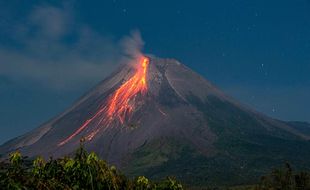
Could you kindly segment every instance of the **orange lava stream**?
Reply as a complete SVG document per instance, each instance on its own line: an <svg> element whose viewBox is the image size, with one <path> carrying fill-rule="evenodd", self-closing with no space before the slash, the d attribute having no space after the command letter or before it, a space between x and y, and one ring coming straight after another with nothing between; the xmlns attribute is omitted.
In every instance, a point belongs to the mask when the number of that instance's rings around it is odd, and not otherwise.
<svg viewBox="0 0 310 190"><path fill-rule="evenodd" d="M147 71L147 67L149 63L149 59L145 57L140 61L142 62L138 66L135 74L128 80L118 88L108 100L107 104L102 108L94 115L89 119L84 122L83 125L72 134L64 140L57 145L61 146L65 144L88 127L89 124L96 118L102 114L104 114L95 127L106 125L102 127L106 127L113 121L118 121L122 124L124 123L126 118L131 116L135 108L135 99L138 94L146 95L147 90L146 77ZM102 128L100 127L90 133L86 138L87 140L91 140L99 131Z"/></svg>
<svg viewBox="0 0 310 190"><path fill-rule="evenodd" d="M148 58L144 58L141 65L138 69L135 75L122 85L115 93L109 104L108 113L108 117L109 115L110 119L117 117L118 117L121 122L122 123L123 123L126 116L126 114L131 114L134 108L130 101L135 98L136 95L140 92L143 94L145 94L147 90L146 79L146 74L148 62Z"/></svg>

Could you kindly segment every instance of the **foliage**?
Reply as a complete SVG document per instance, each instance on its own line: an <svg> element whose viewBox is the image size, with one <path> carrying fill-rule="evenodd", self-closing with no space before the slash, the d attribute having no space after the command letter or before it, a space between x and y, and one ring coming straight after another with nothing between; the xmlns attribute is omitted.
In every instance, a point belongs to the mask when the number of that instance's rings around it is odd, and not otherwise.
<svg viewBox="0 0 310 190"><path fill-rule="evenodd" d="M269 174L265 176L262 176L258 185L244 186L229 188L231 190L310 190L310 173L308 172L294 172L291 167L288 163L286 163L284 168L280 169L275 169Z"/></svg>
<svg viewBox="0 0 310 190"><path fill-rule="evenodd" d="M285 166L283 169L276 169L271 172L271 174L262 177L261 180L260 184L257 189L264 190L310 190L310 173L304 172L294 173L291 167L287 162Z"/></svg>
<svg viewBox="0 0 310 190"><path fill-rule="evenodd" d="M190 189L197 190L205 189L208 190L310 190L310 173L308 172L294 172L291 167L288 163L286 163L284 168L280 169L275 169L270 172L270 174L261 177L260 181L258 184L250 185L242 185L230 187L221 187L223 186L217 187L193 187Z"/></svg>
<svg viewBox="0 0 310 190"><path fill-rule="evenodd" d="M153 182L143 176L140 176L134 179L129 179L122 174L113 166L110 167L105 161L100 159L95 153L88 153L83 147L82 141L81 146L76 152L74 158L66 157L58 159L50 159L46 162L42 157L38 157L32 162L32 166L27 166L25 160L19 152L12 153L9 159L9 163L2 163L0 170L0 185L1 189L19 190L38 189L47 189L54 190L58 189L75 190L83 189L96 190L100 189L119 190L125 189L134 190L142 190L146 189L153 190L181 190L183 189L182 185L173 178L168 178L160 182Z"/></svg>
<svg viewBox="0 0 310 190"><path fill-rule="evenodd" d="M57 159L50 158L47 162L42 157L38 157L30 163L18 152L10 154L9 163L4 162L0 163L0 188L4 190L8 189L17 190L45 189L54 190L64 189L67 190L97 190L101 189L116 190L121 190L125 189L134 190L182 190L183 186L178 181L172 177L168 177L160 182L154 182L143 176L136 177L135 179L130 179L125 176L114 166L110 166L103 160L101 160L94 152L88 153L83 147L82 141L80 146L73 157L65 157ZM205 188L208 189L219 189L242 190L310 190L310 173L304 172L297 173L293 171L290 165L286 164L284 168L280 169L275 169L268 175L261 177L260 183L256 185L225 188Z"/></svg>

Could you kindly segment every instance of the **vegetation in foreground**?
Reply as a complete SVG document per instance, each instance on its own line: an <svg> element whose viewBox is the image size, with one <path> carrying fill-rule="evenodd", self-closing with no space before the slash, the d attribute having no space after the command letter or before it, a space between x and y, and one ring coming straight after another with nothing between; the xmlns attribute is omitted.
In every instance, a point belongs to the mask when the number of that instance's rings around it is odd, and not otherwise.
<svg viewBox="0 0 310 190"><path fill-rule="evenodd" d="M310 190L310 173L308 172L302 172L294 173L291 167L287 162L285 166L283 169L277 169L273 170L270 174L262 177L259 186L255 189L264 190Z"/></svg>
<svg viewBox="0 0 310 190"><path fill-rule="evenodd" d="M40 157L39 157L33 161L32 166L29 167L26 161L19 152L11 153L8 164L2 163L0 167L0 189L3 190L24 190L39 189L58 190L62 189L71 190L78 190L82 189L89 190L120 190L124 189L135 190L142 190L146 189L153 190L182 190L183 188L181 184L171 177L167 177L166 179L159 182L153 182L143 176L140 176L134 179L129 179L122 174L113 166L110 167L104 160L99 159L95 153L88 153L81 144L80 148L76 152L73 158L66 157L58 159L51 159L46 162Z"/></svg>
<svg viewBox="0 0 310 190"><path fill-rule="evenodd" d="M265 176L262 176L259 183L255 185L238 186L227 188L229 187L221 188L206 188L204 189L211 190L310 190L310 173L308 172L300 172L294 173L290 165L286 163L284 168L280 169L275 169L269 174Z"/></svg>
<svg viewBox="0 0 310 190"><path fill-rule="evenodd" d="M89 190L121 190L125 189L134 190L182 190L183 186L172 177L168 177L164 180L157 182L151 181L144 176L140 176L134 179L129 179L121 173L113 166L110 167L104 160L99 159L95 153L88 153L83 147L82 142L80 147L76 152L73 158L67 157L56 159L51 159L46 162L40 156L32 162L25 160L19 152L12 153L9 159L10 163L1 163L0 168L0 189L7 190L17 189L20 190L42 189L57 190L61 189L72 190L78 190L82 189ZM261 177L260 182L256 185L225 188L203 188L206 189L211 189L250 190L310 190L310 173L306 172L294 173L289 163L282 169L275 169L268 175Z"/></svg>

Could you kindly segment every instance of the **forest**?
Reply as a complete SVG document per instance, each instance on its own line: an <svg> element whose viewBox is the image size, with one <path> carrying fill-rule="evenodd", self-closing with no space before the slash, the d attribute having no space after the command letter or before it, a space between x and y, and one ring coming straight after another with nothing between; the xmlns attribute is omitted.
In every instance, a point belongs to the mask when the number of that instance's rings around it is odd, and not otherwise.
<svg viewBox="0 0 310 190"><path fill-rule="evenodd" d="M310 190L310 172L295 172L287 162L284 167L280 169L274 169L268 174L259 178L257 184L244 185L231 187L191 187L179 181L173 177L167 177L159 181L153 181L144 176L139 176L131 179L122 174L115 166L111 166L105 161L99 158L95 153L86 151L82 141L80 146L72 157L67 156L56 159L51 158L46 162L42 157L38 157L34 160L30 160L22 156L19 151L11 153L7 161L0 162L0 190L25 190L40 189L57 190L61 189L70 190L107 190L145 190L171 190L194 189L198 189L217 190L221 189L230 190Z"/></svg>

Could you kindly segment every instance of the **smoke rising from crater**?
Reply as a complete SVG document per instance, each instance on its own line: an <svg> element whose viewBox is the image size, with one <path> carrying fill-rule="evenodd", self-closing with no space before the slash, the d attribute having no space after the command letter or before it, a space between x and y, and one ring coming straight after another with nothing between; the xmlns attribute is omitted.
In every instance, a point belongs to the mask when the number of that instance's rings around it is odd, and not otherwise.
<svg viewBox="0 0 310 190"><path fill-rule="evenodd" d="M60 7L50 6L38 6L33 9L24 22L17 23L13 26L14 30L9 38L19 44L19 48L9 48L0 44L0 76L18 83L23 83L39 85L49 89L71 90L85 86L91 86L103 79L121 62L130 61L140 56L140 52L144 43L138 31L134 31L128 36L115 40L113 37L100 35L90 27L84 23L76 23L74 16L74 11L67 3ZM75 39L68 39L69 36L75 36Z"/></svg>

